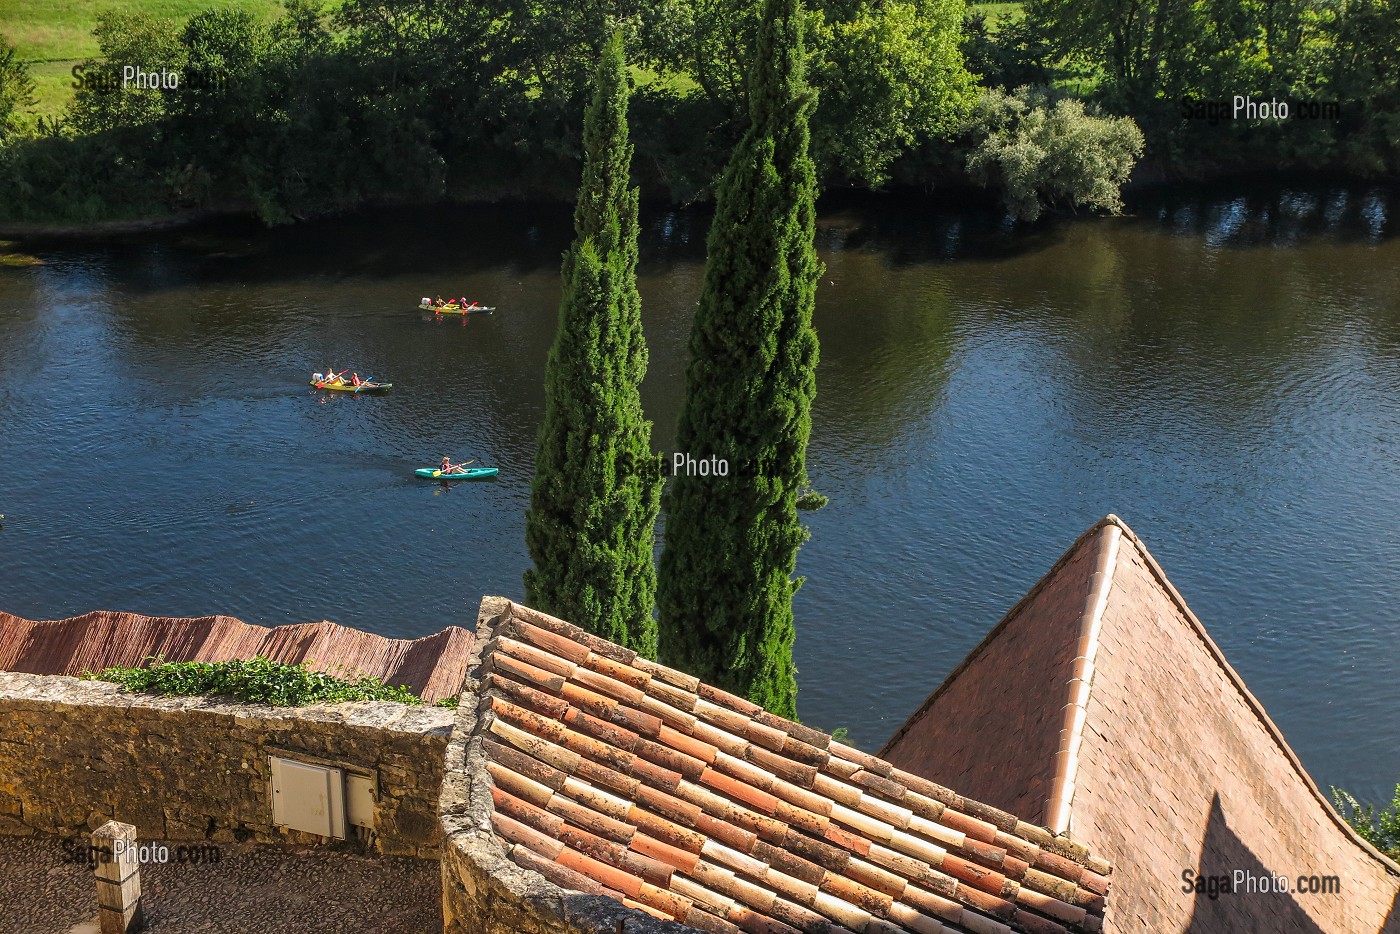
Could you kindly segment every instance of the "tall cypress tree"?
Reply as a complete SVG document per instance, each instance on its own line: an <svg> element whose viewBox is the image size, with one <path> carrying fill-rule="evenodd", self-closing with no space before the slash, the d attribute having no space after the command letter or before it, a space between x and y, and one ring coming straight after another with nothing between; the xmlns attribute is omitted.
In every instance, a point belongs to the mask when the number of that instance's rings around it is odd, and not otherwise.
<svg viewBox="0 0 1400 934"><path fill-rule="evenodd" d="M780 715L794 717L796 696L792 596L802 580L792 578L797 551L808 535L796 512L807 477L805 461L819 344L811 320L820 268L814 249L815 170L809 154L808 120L816 98L804 79L803 11L798 0L766 0L749 77L750 127L734 152L717 191L717 208L709 235L704 286L691 333L685 397L676 449L698 458L716 456L728 460L728 477L676 476L666 494L666 542L659 569L661 648L665 662L746 697Z"/></svg>
<svg viewBox="0 0 1400 934"><path fill-rule="evenodd" d="M643 418L639 389L647 364L636 279L639 192L628 183L632 152L627 125L628 79L620 33L606 44L595 75L593 97L585 118L583 176L575 213L576 238L562 261L563 292L557 334L547 362L545 420L539 437L526 540L535 565L523 575L528 603L569 620L653 659L656 655L654 532L661 490L659 458L650 448L650 423Z"/></svg>

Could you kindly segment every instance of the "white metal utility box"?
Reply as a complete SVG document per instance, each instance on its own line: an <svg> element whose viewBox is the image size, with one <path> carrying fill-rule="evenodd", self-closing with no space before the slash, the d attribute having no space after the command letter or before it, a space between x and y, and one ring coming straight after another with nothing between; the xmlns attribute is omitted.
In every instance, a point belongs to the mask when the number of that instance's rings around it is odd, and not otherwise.
<svg viewBox="0 0 1400 934"><path fill-rule="evenodd" d="M309 763L271 755L272 807L274 824L335 839L346 839L346 824L345 779L343 769Z"/></svg>

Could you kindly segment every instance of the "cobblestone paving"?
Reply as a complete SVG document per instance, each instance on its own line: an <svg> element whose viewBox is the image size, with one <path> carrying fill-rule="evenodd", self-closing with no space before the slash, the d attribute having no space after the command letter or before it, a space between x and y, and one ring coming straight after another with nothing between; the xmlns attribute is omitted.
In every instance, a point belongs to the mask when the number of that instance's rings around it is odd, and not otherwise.
<svg viewBox="0 0 1400 934"><path fill-rule="evenodd" d="M272 934L362 934L368 930L385 934L438 934L442 930L440 867L436 861L394 858L373 859L331 852L222 845L218 863L176 864L173 845L169 864L142 866L143 901L150 934L243 934L254 931ZM96 901L94 877L86 865L68 860L63 841L47 836L19 837L0 836L0 934L95 934Z"/></svg>

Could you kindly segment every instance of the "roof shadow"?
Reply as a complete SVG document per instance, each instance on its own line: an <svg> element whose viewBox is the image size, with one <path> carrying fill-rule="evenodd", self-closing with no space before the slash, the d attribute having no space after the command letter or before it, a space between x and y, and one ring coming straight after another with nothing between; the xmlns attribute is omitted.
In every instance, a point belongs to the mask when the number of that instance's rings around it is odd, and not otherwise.
<svg viewBox="0 0 1400 934"><path fill-rule="evenodd" d="M1200 860L1195 869L1197 879L1216 879L1218 884L1197 890L1191 919L1185 930L1187 934L1324 934L1325 930L1316 923L1292 892L1267 891L1274 870L1264 864L1230 827L1218 792L1213 795L1207 827L1200 848ZM1375 934L1400 934L1400 896L1396 897L1384 924ZM1315 866L1318 876L1338 875L1333 867ZM1253 887L1239 890L1241 879L1253 880ZM1348 898L1345 888L1348 880L1342 877L1340 898ZM1288 878L1289 888L1296 887L1296 880ZM1368 934L1359 930L1355 934Z"/></svg>

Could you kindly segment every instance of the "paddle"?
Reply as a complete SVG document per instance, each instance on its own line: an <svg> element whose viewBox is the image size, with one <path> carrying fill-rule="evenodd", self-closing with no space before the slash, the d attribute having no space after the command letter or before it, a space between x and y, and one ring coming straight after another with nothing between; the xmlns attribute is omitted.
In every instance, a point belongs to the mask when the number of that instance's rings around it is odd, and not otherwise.
<svg viewBox="0 0 1400 934"><path fill-rule="evenodd" d="M440 477L445 473L450 474L460 472L461 469L474 462L474 458L460 464L450 465L448 470L444 471L440 469L436 469L433 474L434 478Z"/></svg>
<svg viewBox="0 0 1400 934"><path fill-rule="evenodd" d="M320 382L316 384L317 388L325 388L325 386L331 382L339 381L349 369L333 376L328 376Z"/></svg>

